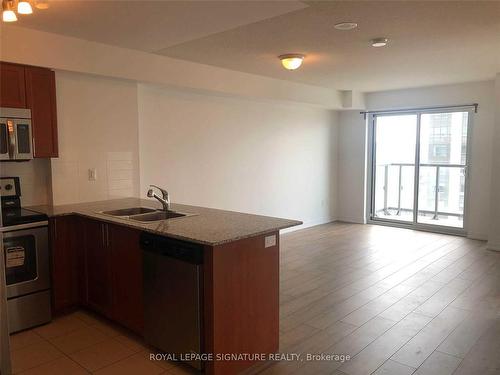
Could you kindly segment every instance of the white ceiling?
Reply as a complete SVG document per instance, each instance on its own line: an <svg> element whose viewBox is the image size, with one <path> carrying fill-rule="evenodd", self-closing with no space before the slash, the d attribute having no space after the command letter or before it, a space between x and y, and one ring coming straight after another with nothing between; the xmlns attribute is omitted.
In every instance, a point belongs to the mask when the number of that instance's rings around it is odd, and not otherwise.
<svg viewBox="0 0 500 375"><path fill-rule="evenodd" d="M178 1L157 0L153 1L83 0L49 0L50 8L46 10L36 10L34 15L20 17L16 25L35 29L147 52L154 52L167 47L269 18L307 7L304 3L297 1Z"/></svg>
<svg viewBox="0 0 500 375"><path fill-rule="evenodd" d="M320 1L316 2L278 1L208 1L52 1L50 9L22 19L18 25L80 38L246 72L325 87L346 90L372 91L491 79L500 71L500 1ZM276 56L288 52L306 53L307 57L302 68L293 72L282 69ZM338 31L333 28L334 23L353 20L359 24L358 29L351 31ZM369 39L383 36L391 39L389 47L376 49L369 45Z"/></svg>

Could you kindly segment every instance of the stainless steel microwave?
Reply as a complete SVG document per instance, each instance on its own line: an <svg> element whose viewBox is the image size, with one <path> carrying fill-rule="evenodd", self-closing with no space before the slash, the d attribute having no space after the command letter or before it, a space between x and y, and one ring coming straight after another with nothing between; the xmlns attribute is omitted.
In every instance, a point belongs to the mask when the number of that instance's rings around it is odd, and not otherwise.
<svg viewBox="0 0 500 375"><path fill-rule="evenodd" d="M0 161L9 160L28 160L33 159L32 126L31 121L31 109L12 108L0 107Z"/></svg>

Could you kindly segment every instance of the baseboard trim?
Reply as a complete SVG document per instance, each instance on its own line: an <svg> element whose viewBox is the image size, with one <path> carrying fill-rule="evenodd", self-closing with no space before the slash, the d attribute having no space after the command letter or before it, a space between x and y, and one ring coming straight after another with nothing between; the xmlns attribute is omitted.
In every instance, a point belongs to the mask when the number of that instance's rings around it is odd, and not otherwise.
<svg viewBox="0 0 500 375"><path fill-rule="evenodd" d="M354 218L342 217L335 220L338 221L347 223L360 224L366 224L366 222L364 219Z"/></svg>
<svg viewBox="0 0 500 375"><path fill-rule="evenodd" d="M469 232L467 235L467 238L475 240L479 240L486 241L488 240L488 236L486 234L482 233L474 233Z"/></svg>
<svg viewBox="0 0 500 375"><path fill-rule="evenodd" d="M312 227L325 224L332 223L337 221L337 219L333 218L324 218L326 219L317 220L313 221L305 222L301 225L281 230L280 233L283 234Z"/></svg>
<svg viewBox="0 0 500 375"><path fill-rule="evenodd" d="M492 243L490 240L487 245L487 249L489 250L496 251L500 251L500 243Z"/></svg>

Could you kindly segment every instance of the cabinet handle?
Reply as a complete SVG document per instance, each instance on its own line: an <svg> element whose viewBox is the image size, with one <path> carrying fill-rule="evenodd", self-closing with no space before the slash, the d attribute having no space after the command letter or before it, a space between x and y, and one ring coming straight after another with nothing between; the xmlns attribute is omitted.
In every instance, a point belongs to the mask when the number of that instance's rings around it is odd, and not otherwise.
<svg viewBox="0 0 500 375"><path fill-rule="evenodd" d="M53 220L54 228L54 239L57 239L57 219L55 219Z"/></svg>
<svg viewBox="0 0 500 375"><path fill-rule="evenodd" d="M101 235L102 245L105 246L106 246L105 237L104 226L105 225L101 223Z"/></svg>
<svg viewBox="0 0 500 375"><path fill-rule="evenodd" d="M106 224L106 234L107 244L108 248L110 246L109 231L109 225Z"/></svg>

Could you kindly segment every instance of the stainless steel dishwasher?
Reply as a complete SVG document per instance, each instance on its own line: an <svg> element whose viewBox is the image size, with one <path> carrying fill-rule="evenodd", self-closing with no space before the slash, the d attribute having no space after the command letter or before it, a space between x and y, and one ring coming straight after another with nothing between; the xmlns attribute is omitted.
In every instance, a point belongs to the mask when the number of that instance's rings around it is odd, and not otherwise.
<svg viewBox="0 0 500 375"><path fill-rule="evenodd" d="M144 278L144 335L146 342L157 348L164 353L175 355L177 359L190 354L201 354L202 350L202 295L201 291L202 281L203 246L147 233L142 233L140 241L143 250ZM198 369L202 369L203 363L197 359L186 362Z"/></svg>

